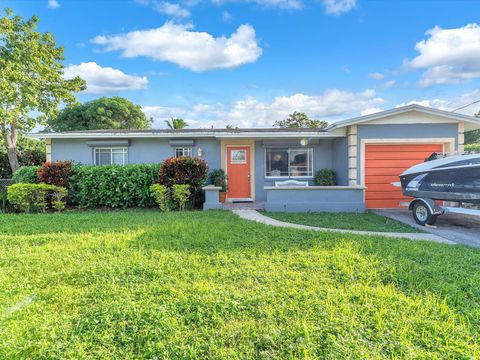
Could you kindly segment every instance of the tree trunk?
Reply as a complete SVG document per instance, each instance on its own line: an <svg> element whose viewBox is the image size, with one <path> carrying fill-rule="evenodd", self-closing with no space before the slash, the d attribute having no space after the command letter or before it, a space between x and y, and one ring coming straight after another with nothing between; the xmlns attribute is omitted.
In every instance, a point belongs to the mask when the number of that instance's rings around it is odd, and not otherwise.
<svg viewBox="0 0 480 360"><path fill-rule="evenodd" d="M7 153L9 162L12 172L12 174L20 167L17 155L16 148L14 147L7 147Z"/></svg>
<svg viewBox="0 0 480 360"><path fill-rule="evenodd" d="M5 143L5 145L7 149L7 154L9 162L12 172L12 174L20 167L18 159L16 150L17 136L17 132L14 128L10 128L10 132L5 133L4 137Z"/></svg>

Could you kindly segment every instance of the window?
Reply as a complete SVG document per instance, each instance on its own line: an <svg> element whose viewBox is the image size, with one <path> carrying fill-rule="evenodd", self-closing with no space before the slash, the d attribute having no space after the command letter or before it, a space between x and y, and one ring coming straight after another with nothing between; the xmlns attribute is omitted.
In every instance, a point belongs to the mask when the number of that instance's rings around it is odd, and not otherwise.
<svg viewBox="0 0 480 360"><path fill-rule="evenodd" d="M247 162L246 157L246 150L231 150L231 157L230 162L233 164L244 164Z"/></svg>
<svg viewBox="0 0 480 360"><path fill-rule="evenodd" d="M266 148L266 177L313 177L313 148Z"/></svg>
<svg viewBox="0 0 480 360"><path fill-rule="evenodd" d="M128 163L128 147L116 147L114 148L94 148L95 161L95 165L124 165Z"/></svg>
<svg viewBox="0 0 480 360"><path fill-rule="evenodd" d="M176 148L175 149L175 156L176 158L183 157L192 157L192 147L178 147Z"/></svg>

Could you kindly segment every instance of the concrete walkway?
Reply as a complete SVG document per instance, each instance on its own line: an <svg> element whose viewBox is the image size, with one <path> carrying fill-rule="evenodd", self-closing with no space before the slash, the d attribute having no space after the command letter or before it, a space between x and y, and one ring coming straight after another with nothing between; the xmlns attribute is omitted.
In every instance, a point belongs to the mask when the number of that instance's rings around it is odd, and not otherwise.
<svg viewBox="0 0 480 360"><path fill-rule="evenodd" d="M273 219L261 214L257 211L253 210L231 210L242 219L254 221L268 225L274 226L316 231L321 231L343 233L363 235L370 235L397 238L402 238L412 240L421 240L432 241L447 244L454 245L457 243L433 234L423 233L401 233L383 232L361 231L355 230L333 229L322 228L304 225L289 223Z"/></svg>
<svg viewBox="0 0 480 360"><path fill-rule="evenodd" d="M456 214L452 214L452 213L439 216L437 222L434 227L424 227L417 224L415 222L410 211L402 209L391 210L375 210L373 211L379 215L384 216L430 233L452 241L459 244L480 248L480 218L472 216Z"/></svg>

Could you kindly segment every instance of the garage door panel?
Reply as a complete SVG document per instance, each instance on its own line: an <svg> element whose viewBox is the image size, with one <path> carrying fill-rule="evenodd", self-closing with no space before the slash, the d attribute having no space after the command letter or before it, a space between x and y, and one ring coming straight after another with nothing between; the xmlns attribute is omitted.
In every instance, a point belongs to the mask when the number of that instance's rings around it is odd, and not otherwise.
<svg viewBox="0 0 480 360"><path fill-rule="evenodd" d="M389 184L393 182L397 182L400 181L398 176L394 175L394 176L374 175L370 176L366 176L365 179L365 183L366 185L375 184Z"/></svg>
<svg viewBox="0 0 480 360"><path fill-rule="evenodd" d="M424 161L426 157L424 152L395 152L387 151L389 152L368 152L364 155L366 160L379 160L383 159L388 160L394 160L398 159L403 160L413 160Z"/></svg>
<svg viewBox="0 0 480 360"><path fill-rule="evenodd" d="M405 198L401 192L395 191L367 191L366 194L365 198L368 199L379 199L377 200L386 199L396 199L400 200Z"/></svg>
<svg viewBox="0 0 480 360"><path fill-rule="evenodd" d="M385 145L376 144L374 145L366 145L365 152L365 181L366 191L365 196L367 208L398 208L401 203L409 202L411 198L403 196L401 189L390 184L399 181L399 175L410 167L423 162L428 156L434 152L443 152L443 144L407 144Z"/></svg>
<svg viewBox="0 0 480 360"><path fill-rule="evenodd" d="M399 208L400 206L400 202L402 201L396 200L387 200L383 199L381 200L366 200L366 207L371 209L380 208L388 209L395 208Z"/></svg>
<svg viewBox="0 0 480 360"><path fill-rule="evenodd" d="M366 162L366 167L367 169L374 168L392 168L390 167L398 168L402 168L407 169L419 163L419 161L421 162L424 160L415 159L411 160L407 159L398 159L394 160L390 159L380 160L373 160L373 159Z"/></svg>
<svg viewBox="0 0 480 360"><path fill-rule="evenodd" d="M368 188L368 192L377 191L395 191L399 189L389 183L369 183Z"/></svg>
<svg viewBox="0 0 480 360"><path fill-rule="evenodd" d="M374 151L383 152L387 151L392 152L410 152L414 151L429 152L429 151L434 152L441 152L443 148L442 144L410 144L388 145L382 145L380 144L376 145L372 145L368 144L370 145L366 145L369 151Z"/></svg>
<svg viewBox="0 0 480 360"><path fill-rule="evenodd" d="M395 176L398 181L399 177L398 176L406 169L409 167L391 167L389 168L366 168L365 171L365 175L368 176L372 175L391 176Z"/></svg>

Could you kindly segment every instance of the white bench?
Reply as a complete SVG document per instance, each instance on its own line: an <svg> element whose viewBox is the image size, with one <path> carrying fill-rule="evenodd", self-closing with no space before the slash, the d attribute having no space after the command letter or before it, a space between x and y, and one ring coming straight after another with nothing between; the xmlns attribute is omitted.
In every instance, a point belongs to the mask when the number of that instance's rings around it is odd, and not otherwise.
<svg viewBox="0 0 480 360"><path fill-rule="evenodd" d="M308 181L307 181L288 180L284 181L275 181L275 187L281 187L298 186L309 186Z"/></svg>

